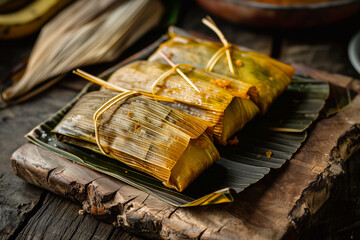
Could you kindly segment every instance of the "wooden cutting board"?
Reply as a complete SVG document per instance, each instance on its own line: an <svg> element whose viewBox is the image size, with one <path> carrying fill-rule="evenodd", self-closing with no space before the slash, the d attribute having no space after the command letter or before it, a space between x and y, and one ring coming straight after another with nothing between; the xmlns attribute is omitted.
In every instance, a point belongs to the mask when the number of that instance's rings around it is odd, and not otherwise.
<svg viewBox="0 0 360 240"><path fill-rule="evenodd" d="M291 236L295 231L303 228L310 223L311 218L328 199L333 187L341 183L338 177L346 173L343 165L356 150L360 149L360 95L357 95L351 104L338 113L328 118L317 121L309 132L308 139L288 163L278 170L273 170L259 182L249 187L238 195L233 203L191 208L177 208L122 182L94 171L70 161L47 150L30 143L21 146L13 155L11 160L15 174L33 184L70 199L80 204L86 212L138 235L154 238L176 239L183 238L250 239L278 239ZM299 73L306 74L311 77L324 80L341 87L349 88L360 94L360 81L343 76L319 71L300 66L296 66Z"/></svg>

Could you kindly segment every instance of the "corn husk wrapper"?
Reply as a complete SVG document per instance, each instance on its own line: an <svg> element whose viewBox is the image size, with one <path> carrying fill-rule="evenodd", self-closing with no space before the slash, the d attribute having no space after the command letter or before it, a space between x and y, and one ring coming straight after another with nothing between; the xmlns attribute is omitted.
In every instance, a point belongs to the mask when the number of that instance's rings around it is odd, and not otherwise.
<svg viewBox="0 0 360 240"><path fill-rule="evenodd" d="M112 157L138 170L151 175L162 181L166 186L182 191L203 171L219 158L219 154L212 142L211 133L212 135L211 124L205 121L183 113L172 108L142 96L127 98L116 104L102 115L99 120L99 132L101 147ZM54 131L59 140L99 152L94 135L94 123L92 118L95 111L108 100L120 93L111 91L98 91L85 94L56 127Z"/></svg>
<svg viewBox="0 0 360 240"><path fill-rule="evenodd" d="M175 72L159 83L155 89L155 95L164 96L175 100L175 103L165 103L172 107L191 115L195 116L215 124L214 135L215 139L221 144L225 145L230 137L258 114L259 110L255 103L251 100L257 98L256 88L249 84L224 76L220 79L218 74L196 69L191 66L185 66L180 68L200 91L200 93L196 92L177 72ZM108 82L131 90L143 92L152 93L152 85L160 76L171 68L169 65L158 62L137 61L120 68L109 77ZM226 83L228 83L222 87L216 84Z"/></svg>
<svg viewBox="0 0 360 240"><path fill-rule="evenodd" d="M12 86L4 91L2 95L4 100L10 100L18 98L33 90L34 87L53 77L57 76L77 67L98 63L113 61L129 46L160 21L164 9L158 0L124 0L120 1L116 0L79 0L65 9L52 20L43 27L32 51L24 74L21 79Z"/></svg>
<svg viewBox="0 0 360 240"><path fill-rule="evenodd" d="M275 99L287 88L291 81L291 77L294 75L295 69L291 66L287 65L260 53L239 50L235 45L231 49L231 55L235 72L235 76L231 74L225 55L218 61L213 70L213 72L226 75L231 76L256 87L259 93L259 97L256 103L259 107L262 114L264 114ZM148 59L151 61L165 62L158 53L160 50L170 57L175 64L189 64L200 69L205 69L208 62L218 49L222 47L222 43L203 41L170 33L170 39L159 46L158 50Z"/></svg>

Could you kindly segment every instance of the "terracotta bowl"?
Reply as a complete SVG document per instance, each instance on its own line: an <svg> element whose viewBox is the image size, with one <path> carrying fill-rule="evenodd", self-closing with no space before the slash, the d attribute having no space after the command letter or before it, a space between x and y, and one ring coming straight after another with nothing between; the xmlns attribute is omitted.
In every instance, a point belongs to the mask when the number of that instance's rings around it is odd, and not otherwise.
<svg viewBox="0 0 360 240"><path fill-rule="evenodd" d="M301 4L277 4L263 3L254 1L238 0L196 0L201 6L209 12L217 16L232 22L251 26L264 27L284 28L301 27L312 27L337 22L353 15L360 11L360 0L335 0L324 2Z"/></svg>

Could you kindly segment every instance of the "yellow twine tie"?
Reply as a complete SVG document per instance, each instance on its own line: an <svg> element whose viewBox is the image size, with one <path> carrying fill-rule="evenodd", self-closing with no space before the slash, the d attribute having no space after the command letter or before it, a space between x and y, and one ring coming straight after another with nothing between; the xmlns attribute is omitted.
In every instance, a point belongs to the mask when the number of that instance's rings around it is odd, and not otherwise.
<svg viewBox="0 0 360 240"><path fill-rule="evenodd" d="M120 101L133 95L138 95L141 93L130 91L126 91L124 92L119 94L109 100L105 103L94 113L93 117L95 132L95 137L97 145L102 153L106 155L108 155L109 154L105 152L100 142L100 138L98 132L98 120L102 114L114 105Z"/></svg>
<svg viewBox="0 0 360 240"><path fill-rule="evenodd" d="M94 113L93 117L95 132L95 138L97 145L102 153L106 155L109 155L104 150L100 142L100 138L98 132L98 120L103 113L113 106L113 105L122 100L133 95L139 95L141 94L145 96L152 97L159 101L163 101L172 102L175 100L165 97L159 96L155 96L151 94L146 93L142 93L134 91L131 91L113 84L107 82L97 77L83 71L79 69L75 69L73 73L99 85L111 90L122 92L109 100L105 103Z"/></svg>
<svg viewBox="0 0 360 240"><path fill-rule="evenodd" d="M174 102L174 100L170 98L161 96L156 96L156 95L143 92L131 91L120 87L105 81L97 77L83 71L79 69L75 69L73 73L108 89L122 92L109 100L105 103L94 113L93 117L95 132L95 137L96 143L100 150L103 154L108 155L104 150L100 142L100 137L98 131L98 120L102 114L114 105L120 101L133 95L138 95L142 94L142 95L154 98L156 100L161 101ZM178 72L196 91L200 93L199 89L195 86L192 82L179 68L181 65L176 65L169 59L166 56L163 52L160 52L160 55L173 67L163 74L153 83L152 88L153 93L158 82L164 79L174 72Z"/></svg>
<svg viewBox="0 0 360 240"><path fill-rule="evenodd" d="M152 85L152 93L155 94L155 87L157 86L158 82L166 78L174 72L176 71L193 89L199 93L200 93L200 91L194 84L179 68L183 64L176 65L161 51L159 51L160 56L164 58L164 59L173 67L164 73L156 80L154 82Z"/></svg>
<svg viewBox="0 0 360 240"><path fill-rule="evenodd" d="M126 89L110 83L99 78L95 76L83 71L79 69L75 69L77 70L73 70L73 73L84 78L85 79L104 87L107 89L115 91L124 92L129 91L131 90ZM175 102L174 99L168 97L160 96L149 93L143 92L138 92L141 94L145 96L153 98L154 100L168 102Z"/></svg>
<svg viewBox="0 0 360 240"><path fill-rule="evenodd" d="M216 33L220 40L223 44L224 46L219 49L212 57L208 62L206 66L206 70L208 71L212 71L215 66L220 59L225 53L227 55L226 56L228 64L230 71L234 76L236 74L235 73L231 57L230 48L233 46L226 39L220 30L216 25L214 21L208 16L207 17L207 18L202 19L202 22Z"/></svg>

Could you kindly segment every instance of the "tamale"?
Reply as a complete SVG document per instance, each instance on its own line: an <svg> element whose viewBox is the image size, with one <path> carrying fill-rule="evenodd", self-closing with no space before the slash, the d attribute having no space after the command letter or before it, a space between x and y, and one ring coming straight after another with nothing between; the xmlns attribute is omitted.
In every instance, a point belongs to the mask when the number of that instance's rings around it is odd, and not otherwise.
<svg viewBox="0 0 360 240"><path fill-rule="evenodd" d="M272 103L288 86L295 71L293 67L275 60L264 54L242 50L232 44L231 51L231 57L234 69L234 75L230 72L225 55L221 57L214 67L213 72L226 75L231 76L244 82L251 84L257 88L260 97L255 101L263 115ZM161 51L168 55L175 64L189 64L200 69L206 69L207 64L216 52L222 47L221 43L200 40L170 33L170 39L159 46L158 50L148 60L153 61L165 62L157 52Z"/></svg>
<svg viewBox="0 0 360 240"><path fill-rule="evenodd" d="M138 170L151 175L160 180L168 187L182 191L203 171L219 158L219 154L212 142L212 125L205 121L183 113L170 107L143 96L132 96L117 103L108 110L99 118L98 131L101 146L107 155L120 161ZM95 151L101 153L94 136L94 128L93 115L104 103L120 93L112 91L94 91L83 96L78 102L64 117L53 131L58 140Z"/></svg>
<svg viewBox="0 0 360 240"><path fill-rule="evenodd" d="M259 110L255 103L251 99L257 99L256 88L251 85L223 75L220 76L217 74L197 69L191 66L182 66L181 69L186 75L200 91L200 93L196 92L179 74L175 73L168 75L164 80L159 82L153 90L153 84L163 74L171 69L170 65L157 62L137 61L120 68L112 74L108 80L109 83L123 87L130 90L150 93L154 90L155 95L167 97L175 100L175 103L166 103L174 108L194 116L201 118L214 124L215 125L214 134L215 139L221 144L226 144L227 139L231 137L234 133L240 130L244 125L258 114Z"/></svg>

